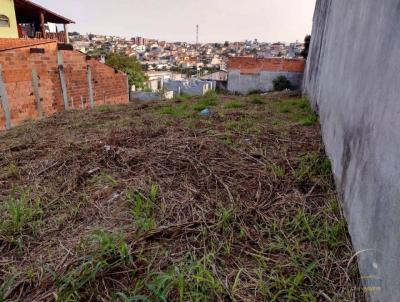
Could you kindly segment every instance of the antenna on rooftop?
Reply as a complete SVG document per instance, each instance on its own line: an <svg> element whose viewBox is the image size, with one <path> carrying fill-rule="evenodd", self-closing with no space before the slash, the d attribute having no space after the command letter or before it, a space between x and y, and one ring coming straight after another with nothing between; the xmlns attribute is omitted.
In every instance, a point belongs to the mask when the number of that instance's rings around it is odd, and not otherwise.
<svg viewBox="0 0 400 302"><path fill-rule="evenodd" d="M196 28L196 48L199 44L199 26L197 23Z"/></svg>

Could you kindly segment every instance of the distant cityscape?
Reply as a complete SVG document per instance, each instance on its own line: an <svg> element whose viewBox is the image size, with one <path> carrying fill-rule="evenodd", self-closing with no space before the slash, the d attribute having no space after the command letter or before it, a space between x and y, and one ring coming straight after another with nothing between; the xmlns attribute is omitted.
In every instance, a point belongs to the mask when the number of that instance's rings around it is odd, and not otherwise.
<svg viewBox="0 0 400 302"><path fill-rule="evenodd" d="M223 43L211 43L201 44L181 42L168 42L140 37L128 38L122 38L114 36L87 34L83 35L75 32L70 34L70 39L75 49L92 56L99 57L112 53L123 54L130 57L135 57L141 64L145 71L167 71L178 72L182 74L191 75L199 74L203 75L221 70L226 70L229 58L239 57L262 58L280 57L292 59L300 57L304 47L304 42L282 43L283 42L270 43L260 42L256 39L242 42L233 42L227 41Z"/></svg>

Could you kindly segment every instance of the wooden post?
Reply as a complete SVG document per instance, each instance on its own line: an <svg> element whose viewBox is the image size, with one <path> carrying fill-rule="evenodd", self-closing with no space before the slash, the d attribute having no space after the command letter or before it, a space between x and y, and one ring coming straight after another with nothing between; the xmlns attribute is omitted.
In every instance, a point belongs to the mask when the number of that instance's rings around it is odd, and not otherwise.
<svg viewBox="0 0 400 302"><path fill-rule="evenodd" d="M94 108L94 98L93 91L92 80L91 69L90 65L87 65L87 72L88 90L90 106L92 108Z"/></svg>
<svg viewBox="0 0 400 302"><path fill-rule="evenodd" d="M67 24L64 24L64 29L65 39L65 43L68 44L70 43L69 39L68 28Z"/></svg>
<svg viewBox="0 0 400 302"><path fill-rule="evenodd" d="M33 69L32 72L32 80L33 92L35 97L35 101L36 107L38 113L38 117L41 119L43 118L43 114L41 102L39 87L39 80L36 69Z"/></svg>
<svg viewBox="0 0 400 302"><path fill-rule="evenodd" d="M45 20L44 16L44 12L42 11L40 11L40 24L43 37L44 38L46 38Z"/></svg>
<svg viewBox="0 0 400 302"><path fill-rule="evenodd" d="M5 118L5 125L6 129L10 129L11 127L11 117L10 112L6 90L5 84L3 80L2 73L2 66L0 63L0 99L1 103L0 103L3 109Z"/></svg>

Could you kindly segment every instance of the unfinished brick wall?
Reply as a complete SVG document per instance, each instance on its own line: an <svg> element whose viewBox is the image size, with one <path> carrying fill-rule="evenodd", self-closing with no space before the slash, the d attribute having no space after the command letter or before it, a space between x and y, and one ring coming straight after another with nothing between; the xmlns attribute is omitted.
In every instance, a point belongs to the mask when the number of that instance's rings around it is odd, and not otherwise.
<svg viewBox="0 0 400 302"><path fill-rule="evenodd" d="M35 119L39 117L39 113L37 109L32 80L32 71L36 70L37 75L41 101L41 106L44 116L49 116L59 110L58 103L61 93L57 85L57 64L54 60L57 50L57 43L51 43L40 46L45 50L44 54L40 53L30 54L30 48L22 48L0 52L0 63L2 67L2 76L11 117L11 124L15 125L30 119ZM0 109L1 114L0 119L0 129L5 129L5 111Z"/></svg>
<svg viewBox="0 0 400 302"><path fill-rule="evenodd" d="M93 94L94 105L129 103L127 76L123 73L115 70L95 60L87 58L85 54L75 51L59 50L56 42L48 42L38 45L37 41L33 46L2 50L0 48L0 64L2 68L1 73L5 96L7 101L11 118L11 127L27 120L39 118L42 111L44 117L65 110L64 100L59 68L59 56L61 55L63 63L68 109L81 109L90 107L90 96L88 72L89 67L91 76L90 78ZM5 110L0 99L0 129L6 129L6 119ZM45 53L31 53L31 47L43 49ZM36 100L40 98L40 107ZM36 81L33 71L37 74Z"/></svg>
<svg viewBox="0 0 400 302"><path fill-rule="evenodd" d="M70 108L76 108L84 103L84 107L87 108L90 106L89 102L88 71L88 65L90 68L94 102L96 105L107 104L119 104L128 102L127 95L128 87L127 78L125 74L115 70L112 68L86 56L85 54L75 51L62 51Z"/></svg>

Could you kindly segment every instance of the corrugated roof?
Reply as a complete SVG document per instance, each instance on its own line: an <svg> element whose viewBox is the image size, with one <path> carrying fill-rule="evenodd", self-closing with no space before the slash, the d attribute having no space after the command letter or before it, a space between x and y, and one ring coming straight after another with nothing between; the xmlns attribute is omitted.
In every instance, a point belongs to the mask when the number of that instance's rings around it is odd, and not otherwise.
<svg viewBox="0 0 400 302"><path fill-rule="evenodd" d="M240 70L242 74L257 74L263 71L280 72L304 72L305 66L305 61L302 59L271 58L260 58L238 57L230 58L228 62L228 69L231 70L235 69Z"/></svg>

